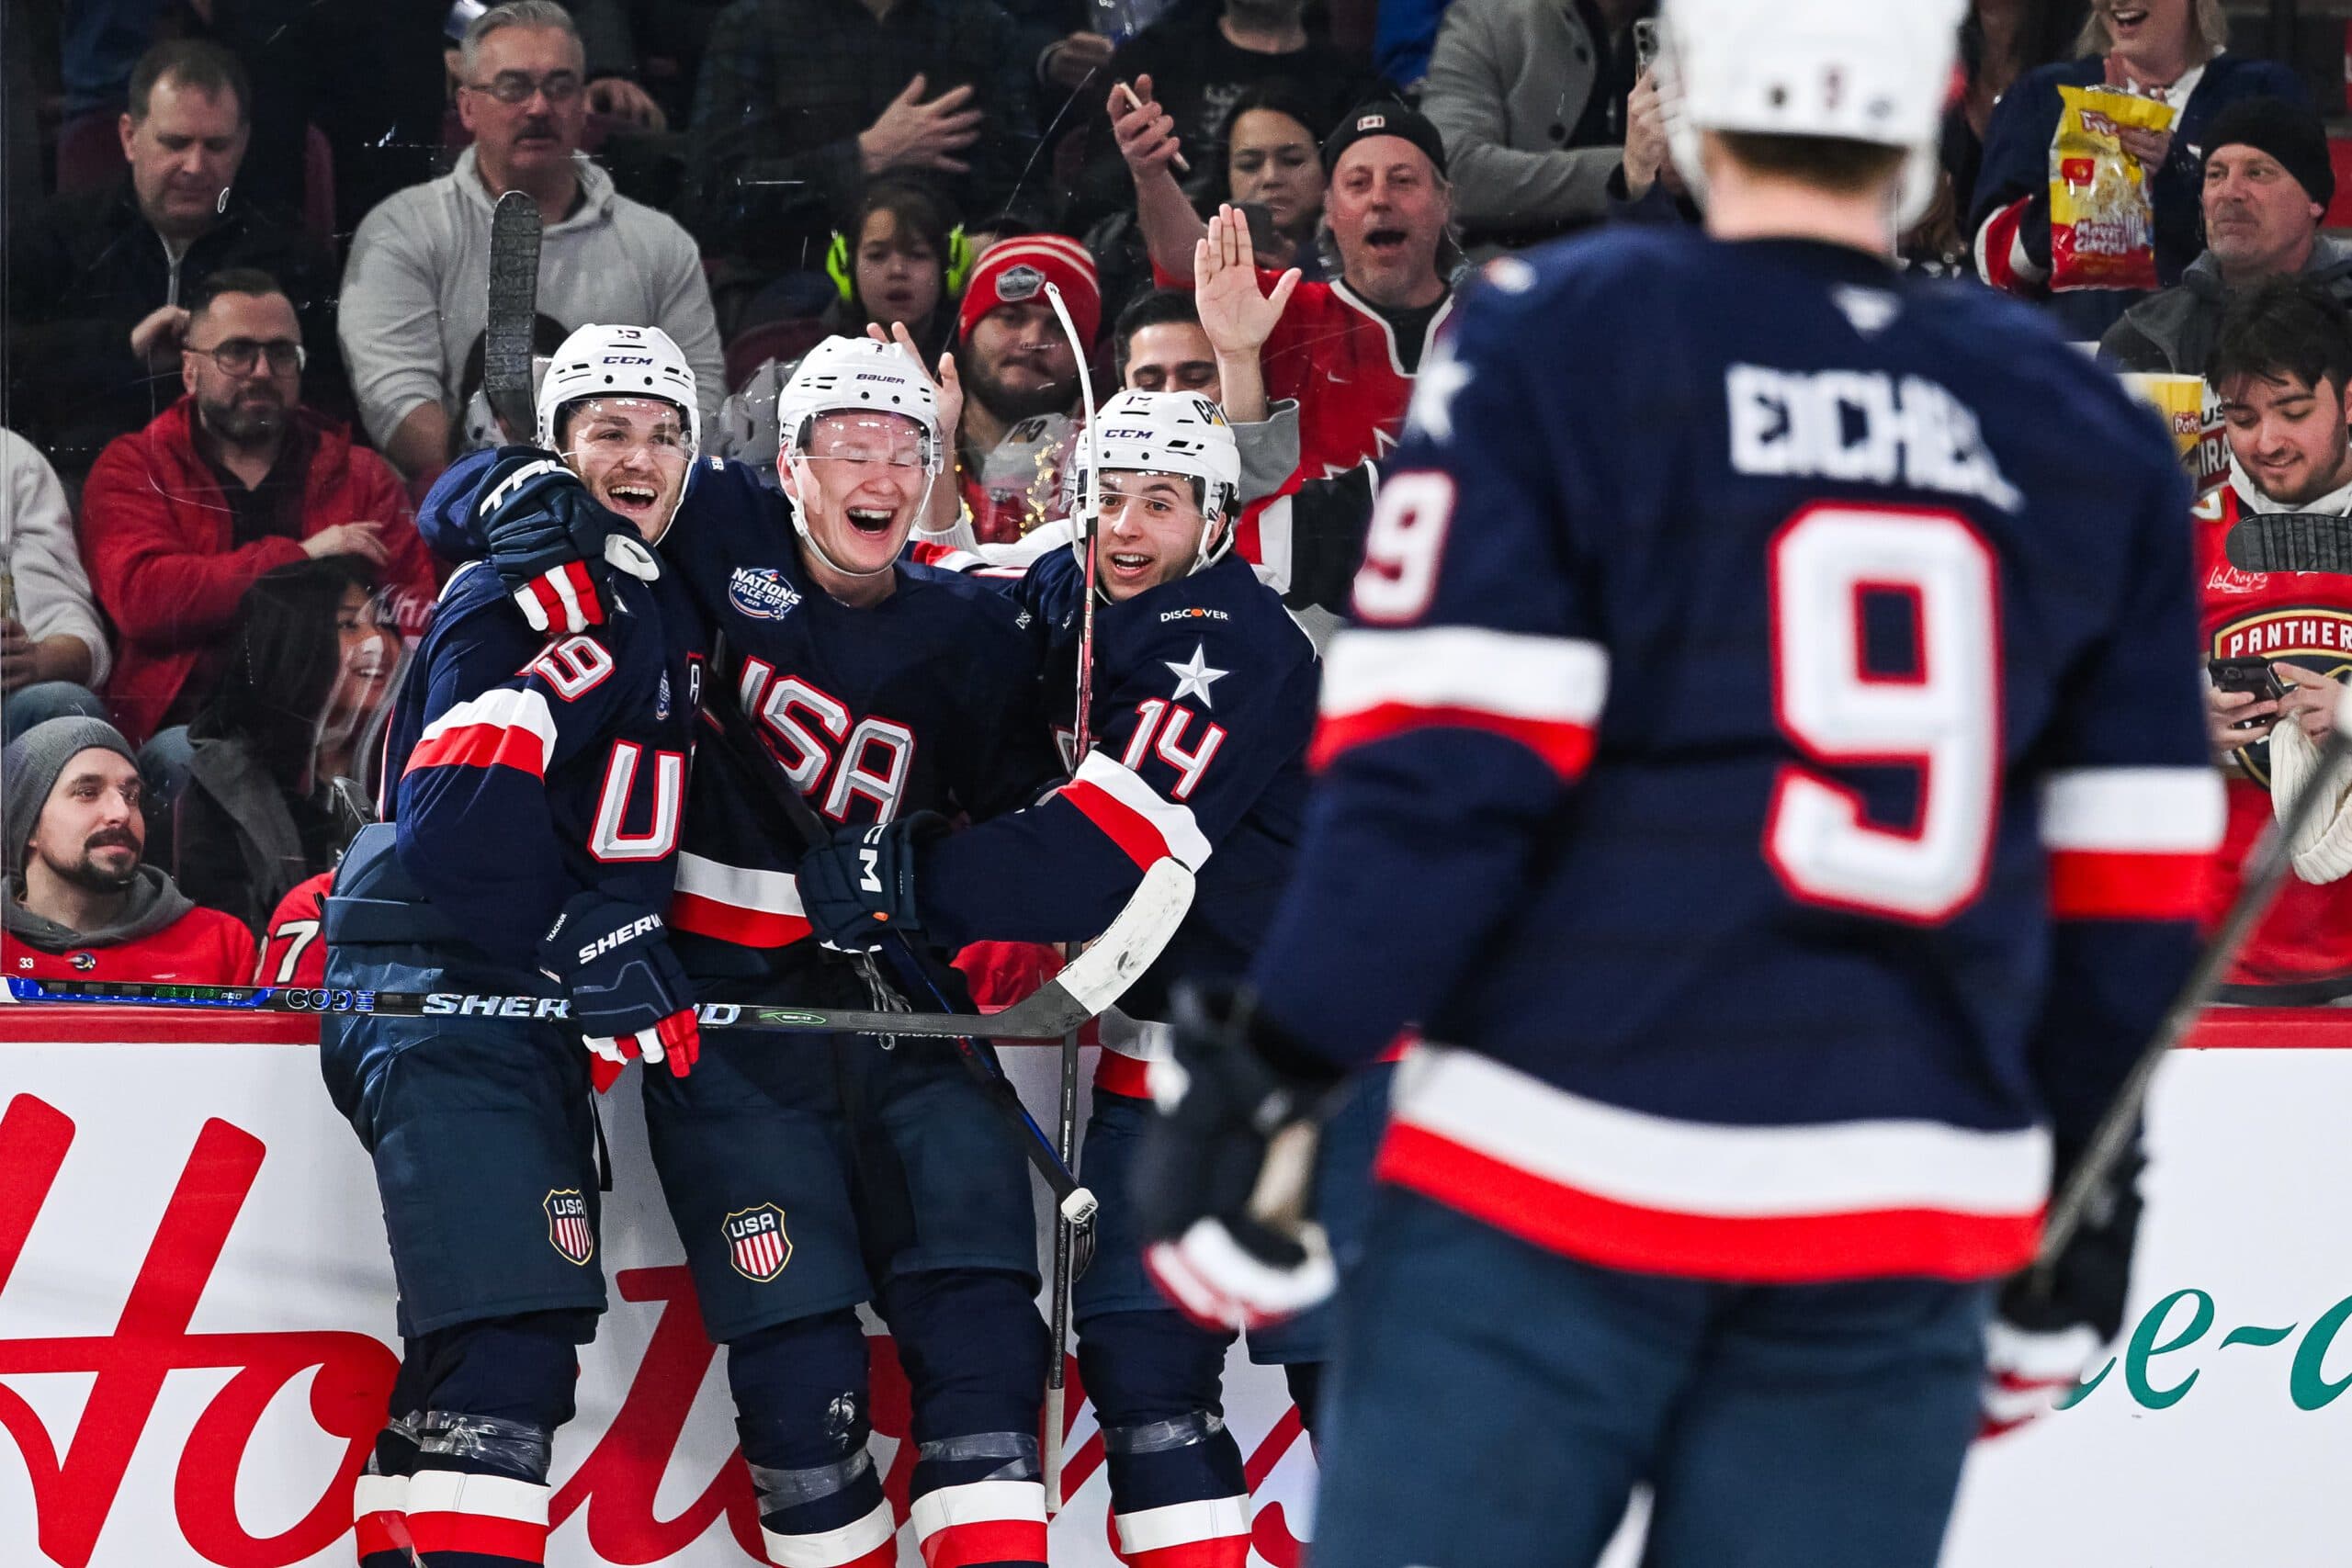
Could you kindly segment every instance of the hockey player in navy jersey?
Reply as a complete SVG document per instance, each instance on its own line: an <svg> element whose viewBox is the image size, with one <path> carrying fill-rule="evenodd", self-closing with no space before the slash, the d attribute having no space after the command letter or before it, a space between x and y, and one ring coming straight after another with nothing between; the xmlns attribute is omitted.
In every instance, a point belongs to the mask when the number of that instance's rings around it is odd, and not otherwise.
<svg viewBox="0 0 2352 1568"><path fill-rule="evenodd" d="M942 839L906 818L879 829L847 829L800 863L799 893L819 934L836 947L863 948L888 929L953 950L980 940L1082 941L1107 926L1154 861L1173 856L1197 875L1193 909L1169 946L1108 1016L1080 1168L1101 1201L1094 1260L1073 1292L1081 1373L1102 1430L1118 1553L1129 1563L1239 1568L1248 1556L1250 1518L1240 1451L1223 1426L1219 1381L1232 1330L1204 1331L1166 1308L1144 1273L1127 1171L1147 1115L1146 1062L1164 1050L1164 1004L1170 976L1242 973L1272 914L1299 833L1318 669L1309 639L1231 547L1241 462L1221 412L1198 394L1126 390L1104 404L1092 422L1102 477L1091 739L1070 782L1037 805ZM1011 585L1041 643L1058 728L1070 732L1086 572L1076 549L1055 549ZM1380 1107L1370 1089L1340 1121L1327 1160L1327 1206L1360 1205ZM1283 1366L1300 1409L1312 1416L1324 1337L1320 1320L1301 1319L1250 1335L1251 1356Z"/></svg>
<svg viewBox="0 0 2352 1568"><path fill-rule="evenodd" d="M696 618L672 582L614 570L600 562L574 579L592 597L599 576L614 612L588 632L551 637L527 627L494 571L464 568L447 584L400 698L388 743L388 820L355 840L326 903L327 985L366 989L537 995L569 1004L569 1022L480 1016L400 1019L339 1014L322 1020L322 1066L331 1092L373 1156L393 1257L404 1355L387 1427L356 1494L357 1546L365 1568L476 1568L543 1561L551 1438L572 1413L577 1347L592 1337L606 1297L597 1254L598 1186L589 1097L639 1055L683 1079L698 1054L692 994L664 931L701 661ZM521 510L623 540L609 553L641 575L657 570L636 536L657 537L679 499L699 431L693 375L659 330L589 325L559 349L538 397L537 447L480 453L443 475L425 509Z"/></svg>
<svg viewBox="0 0 2352 1568"><path fill-rule="evenodd" d="M1702 188L1705 231L1623 231L1490 265L1420 382L1323 686L1315 760L1324 770L1291 886L1243 987L1177 995L1175 1059L1141 1163L1154 1269L1181 1300L1231 1312L1295 1303L1311 1248L1283 1168L1323 1089L1413 1021L1424 1037L1399 1066L1363 1255L1343 1293L1314 1554L1343 1568L1592 1563L1639 1483L1653 1491L1646 1562L1660 1568L1932 1565L1972 1434L1996 1283L2032 1259L2053 1175L2063 1179L2191 964L2199 868L2223 822L2200 724L2184 479L2161 430L2105 375L2008 300L1897 276L1892 239L1930 182L1961 0L1668 0L1661 65L1681 168ZM2116 1329L2137 1205L2126 1171L2017 1326L2089 1341Z"/></svg>
<svg viewBox="0 0 2352 1568"><path fill-rule="evenodd" d="M912 1393L911 1523L928 1568L1044 1562L1046 1527L1037 1438L1048 1350L1036 1305L1035 1221L1023 1151L944 1041L732 1032L711 1042L692 1078L647 1080L650 1145L714 1342L725 1344L740 1432L774 1562L867 1568L896 1562L896 1519L870 1456L866 1344L855 1307L869 1301L892 1329ZM793 881L801 846L775 795L792 788L830 825L888 823L919 811L987 818L1027 803L1060 771L1035 702L1035 657L1014 604L989 586L900 560L947 453L936 389L912 356L894 344L835 337L814 348L779 396L781 495L742 464L700 463L660 552L715 635L717 717L698 746L671 919L686 972L704 1000L779 999L861 1008L878 1004L862 966L812 941ZM497 513L478 542L435 535L444 554L486 549L527 614L594 613L560 585L602 548L594 538Z"/></svg>

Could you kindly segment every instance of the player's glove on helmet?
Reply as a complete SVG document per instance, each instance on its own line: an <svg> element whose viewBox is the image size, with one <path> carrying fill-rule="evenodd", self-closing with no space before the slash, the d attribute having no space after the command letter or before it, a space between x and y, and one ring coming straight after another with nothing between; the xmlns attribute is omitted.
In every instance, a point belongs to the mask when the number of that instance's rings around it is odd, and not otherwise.
<svg viewBox="0 0 2352 1568"><path fill-rule="evenodd" d="M1181 1312L1203 1326L1227 1330L1277 1322L1321 1303L1337 1282L1324 1230L1311 1217L1320 1102L1343 1074L1258 1014L1253 992L1222 982L1181 984L1171 995L1174 1059L1152 1063L1148 1081L1157 1111L1138 1153L1136 1180L1146 1269Z"/></svg>
<svg viewBox="0 0 2352 1568"><path fill-rule="evenodd" d="M629 1059L667 1063L673 1077L686 1077L698 1056L699 1034L690 987L667 942L665 926L660 915L589 890L570 898L540 942L541 966L564 986L571 1003L571 1016L597 1061L591 1066L599 1093L611 1085Z"/></svg>
<svg viewBox="0 0 2352 1568"><path fill-rule="evenodd" d="M1987 1330L1987 1362L1979 1437L1997 1437L2050 1410L2087 1371L2121 1328L2142 1202L2136 1181L2144 1163L2135 1130L2133 1145L2109 1179L2045 1276L2030 1269L2006 1282ZM2073 1161L2060 1158L2061 1188Z"/></svg>
<svg viewBox="0 0 2352 1568"><path fill-rule="evenodd" d="M485 479L476 521L487 543L487 558L534 630L560 634L574 634L606 619L601 583L589 563L600 561L650 582L659 576L659 563L634 526L597 502L576 475L554 456L533 447L506 448Z"/></svg>
<svg viewBox="0 0 2352 1568"><path fill-rule="evenodd" d="M948 825L938 813L918 812L888 824L844 829L827 842L805 852L797 869L797 888L805 917L824 946L846 952L872 951L893 931L912 937L922 932L915 883L921 844L944 834Z"/></svg>

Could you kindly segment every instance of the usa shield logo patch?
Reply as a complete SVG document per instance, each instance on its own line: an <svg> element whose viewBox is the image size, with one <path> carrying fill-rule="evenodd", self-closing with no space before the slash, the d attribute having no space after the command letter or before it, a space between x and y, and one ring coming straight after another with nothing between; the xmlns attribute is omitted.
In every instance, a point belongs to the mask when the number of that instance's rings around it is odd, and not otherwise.
<svg viewBox="0 0 2352 1568"><path fill-rule="evenodd" d="M731 1267L753 1282L765 1283L776 1279L791 1259L793 1247L786 1229L784 1212L771 1202L725 1215L722 1230L729 1246Z"/></svg>
<svg viewBox="0 0 2352 1568"><path fill-rule="evenodd" d="M548 1223L548 1239L557 1251L572 1264L585 1266L594 1253L594 1236L585 1199L578 1190L551 1190L543 1201Z"/></svg>

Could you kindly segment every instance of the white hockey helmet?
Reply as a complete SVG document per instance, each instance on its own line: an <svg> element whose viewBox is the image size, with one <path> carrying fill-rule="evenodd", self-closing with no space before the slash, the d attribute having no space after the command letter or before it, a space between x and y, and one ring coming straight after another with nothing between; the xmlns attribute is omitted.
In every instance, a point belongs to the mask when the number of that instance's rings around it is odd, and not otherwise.
<svg viewBox="0 0 2352 1568"><path fill-rule="evenodd" d="M1091 427L1079 444L1079 466L1096 461L1101 468L1091 491L1082 471L1078 485L1079 495L1099 494L1101 475L1125 471L1154 472L1188 477L1196 481L1204 524L1193 570L1211 564L1232 546L1234 530L1228 525L1212 546L1212 535L1220 521L1231 523L1238 515L1240 462L1238 446L1227 421L1216 404L1195 393L1125 389L1098 409ZM1082 557L1085 542L1081 536L1072 546Z"/></svg>
<svg viewBox="0 0 2352 1568"><path fill-rule="evenodd" d="M1706 130L1840 139L1904 149L1907 154L1896 221L1904 228L1919 219L1934 197L1938 140L1953 83L1964 0L1665 0L1657 72L1676 166L1703 200L1700 135Z"/></svg>
<svg viewBox="0 0 2352 1568"><path fill-rule="evenodd" d="M597 396L653 398L670 402L681 409L686 427L689 461L701 446L701 423L695 375L673 340L661 328L592 324L579 327L560 344L538 386L537 403L537 441L540 446L555 451L557 421L565 405Z"/></svg>
<svg viewBox="0 0 2352 1568"><path fill-rule="evenodd" d="M803 358L776 397L780 467L790 463L809 436L814 419L825 413L850 412L899 414L914 421L922 428L925 473L936 477L944 468L948 434L941 429L936 392L922 367L899 345L862 337L832 336L820 342Z"/></svg>

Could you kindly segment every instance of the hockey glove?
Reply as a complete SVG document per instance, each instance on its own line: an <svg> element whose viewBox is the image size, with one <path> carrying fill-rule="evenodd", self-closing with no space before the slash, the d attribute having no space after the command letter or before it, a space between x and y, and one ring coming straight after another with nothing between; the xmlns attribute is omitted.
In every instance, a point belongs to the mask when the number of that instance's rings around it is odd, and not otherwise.
<svg viewBox="0 0 2352 1568"><path fill-rule="evenodd" d="M826 843L805 852L796 871L803 914L824 946L841 951L865 952L876 949L889 931L914 937L922 934L915 883L921 843L945 834L946 821L935 812L919 812L890 824L842 829Z"/></svg>
<svg viewBox="0 0 2352 1568"><path fill-rule="evenodd" d="M476 515L488 547L487 558L534 630L560 635L574 634L606 619L601 586L589 563L602 561L649 582L659 577L659 563L634 526L595 502L579 478L553 456L534 448L511 448L491 469Z"/></svg>
<svg viewBox="0 0 2352 1568"><path fill-rule="evenodd" d="M2030 1269L2006 1282L1987 1330L1987 1361L1979 1438L2001 1437L2052 1409L2081 1379L2121 1329L2142 1202L2136 1179L2145 1161L2135 1141L2047 1272ZM2061 1158L2062 1174L2072 1163Z"/></svg>
<svg viewBox="0 0 2352 1568"><path fill-rule="evenodd" d="M1136 1176L1146 1269L1181 1313L1204 1327L1223 1330L1277 1323L1322 1302L1336 1286L1336 1273L1324 1232L1307 1213L1314 1194L1318 1104L1342 1074L1258 1015L1252 992L1230 983L1182 983L1171 994L1174 1059L1152 1063L1148 1082L1157 1111L1140 1148Z"/></svg>
<svg viewBox="0 0 2352 1568"><path fill-rule="evenodd" d="M610 1086L628 1061L666 1062L673 1077L685 1077L698 1055L699 1036L690 986L668 945L662 916L588 890L569 899L540 943L542 967L566 987L572 1021L598 1062L591 1066L600 1093Z"/></svg>

